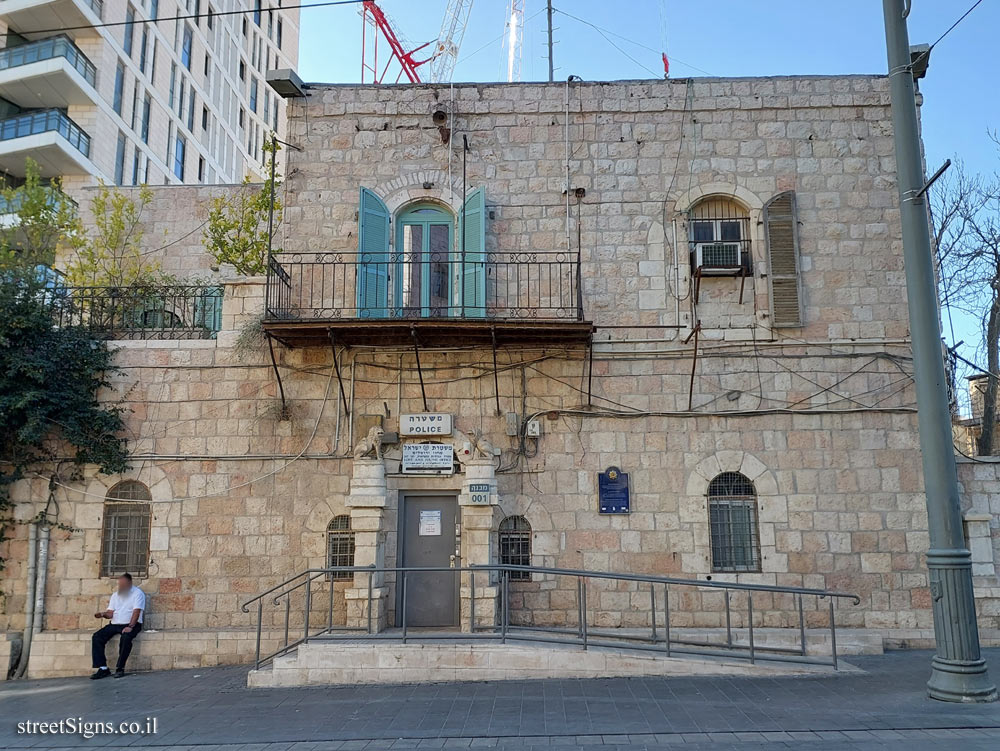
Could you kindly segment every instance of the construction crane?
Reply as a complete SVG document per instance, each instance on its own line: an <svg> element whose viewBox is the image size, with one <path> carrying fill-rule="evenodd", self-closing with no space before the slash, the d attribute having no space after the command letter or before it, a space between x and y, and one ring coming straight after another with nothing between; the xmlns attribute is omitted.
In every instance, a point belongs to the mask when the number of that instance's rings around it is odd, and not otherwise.
<svg viewBox="0 0 1000 751"><path fill-rule="evenodd" d="M422 83L418 68L430 62L430 81L438 83L450 82L467 24L473 0L449 0L438 38L432 41L415 47L394 29L395 25L374 0L365 0L360 11L362 18L362 83L368 82L379 84L387 81L397 83L405 79L412 83ZM433 52L423 59L417 59L416 54L433 44ZM383 51L380 61L380 45L388 45L388 55ZM395 79L391 80L391 72L395 72Z"/></svg>
<svg viewBox="0 0 1000 751"><path fill-rule="evenodd" d="M503 44L506 55L507 82L521 81L522 43L524 32L524 0L508 0L508 5Z"/></svg>

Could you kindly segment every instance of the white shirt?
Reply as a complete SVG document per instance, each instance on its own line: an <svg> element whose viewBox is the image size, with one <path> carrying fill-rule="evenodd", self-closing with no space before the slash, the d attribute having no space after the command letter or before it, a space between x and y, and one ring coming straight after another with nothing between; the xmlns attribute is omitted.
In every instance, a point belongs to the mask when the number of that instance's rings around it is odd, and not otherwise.
<svg viewBox="0 0 1000 751"><path fill-rule="evenodd" d="M128 625L131 621L132 614L135 609L140 609L138 623L142 623L146 599L144 592L138 587L133 585L125 596L116 592L111 595L107 609L113 611L111 625Z"/></svg>

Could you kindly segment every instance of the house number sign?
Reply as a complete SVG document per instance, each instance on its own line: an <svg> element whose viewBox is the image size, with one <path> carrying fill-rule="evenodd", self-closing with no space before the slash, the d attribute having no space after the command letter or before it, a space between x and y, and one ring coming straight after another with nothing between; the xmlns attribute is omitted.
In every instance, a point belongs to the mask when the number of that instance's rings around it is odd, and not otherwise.
<svg viewBox="0 0 1000 751"><path fill-rule="evenodd" d="M452 415L445 413L420 413L416 414L400 414L400 435L407 436L428 436L451 435L452 431Z"/></svg>
<svg viewBox="0 0 1000 751"><path fill-rule="evenodd" d="M470 502L473 504L489 504L490 500L490 484L469 484Z"/></svg>

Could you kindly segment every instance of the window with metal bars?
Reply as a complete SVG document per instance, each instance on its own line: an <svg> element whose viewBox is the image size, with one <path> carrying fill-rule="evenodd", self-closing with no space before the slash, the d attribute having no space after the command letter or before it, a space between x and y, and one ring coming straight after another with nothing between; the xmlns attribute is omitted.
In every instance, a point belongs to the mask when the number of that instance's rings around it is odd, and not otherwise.
<svg viewBox="0 0 1000 751"><path fill-rule="evenodd" d="M712 566L714 572L760 572L760 557L756 492L752 481L738 472L725 472L716 476L709 484L708 497Z"/></svg>
<svg viewBox="0 0 1000 751"><path fill-rule="evenodd" d="M103 509L102 542L100 564L100 577L117 576L127 572L140 577L147 576L148 569L151 517L151 493L143 483L132 480L125 480L112 487L107 494Z"/></svg>
<svg viewBox="0 0 1000 751"><path fill-rule="evenodd" d="M327 528L327 567L354 567L355 547L355 540L354 533L350 528L350 515L338 515L331 520ZM353 573L349 571L331 572L328 576L328 580L353 580Z"/></svg>
<svg viewBox="0 0 1000 751"><path fill-rule="evenodd" d="M524 516L509 516L502 520L499 527L499 563L508 565L531 566L531 526ZM510 580L515 581L531 580L531 572L510 572Z"/></svg>
<svg viewBox="0 0 1000 751"><path fill-rule="evenodd" d="M692 267L704 274L719 275L750 272L750 251L749 215L744 207L727 197L711 196L700 201L692 207L689 213L689 238Z"/></svg>

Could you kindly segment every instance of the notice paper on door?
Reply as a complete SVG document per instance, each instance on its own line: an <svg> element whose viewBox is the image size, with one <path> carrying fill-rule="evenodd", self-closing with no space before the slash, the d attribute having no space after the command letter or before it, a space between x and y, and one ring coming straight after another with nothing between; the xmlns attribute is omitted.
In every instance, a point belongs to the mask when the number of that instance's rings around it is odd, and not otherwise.
<svg viewBox="0 0 1000 751"><path fill-rule="evenodd" d="M441 510L436 509L430 510L420 510L419 515L418 536L440 536L442 533Z"/></svg>

